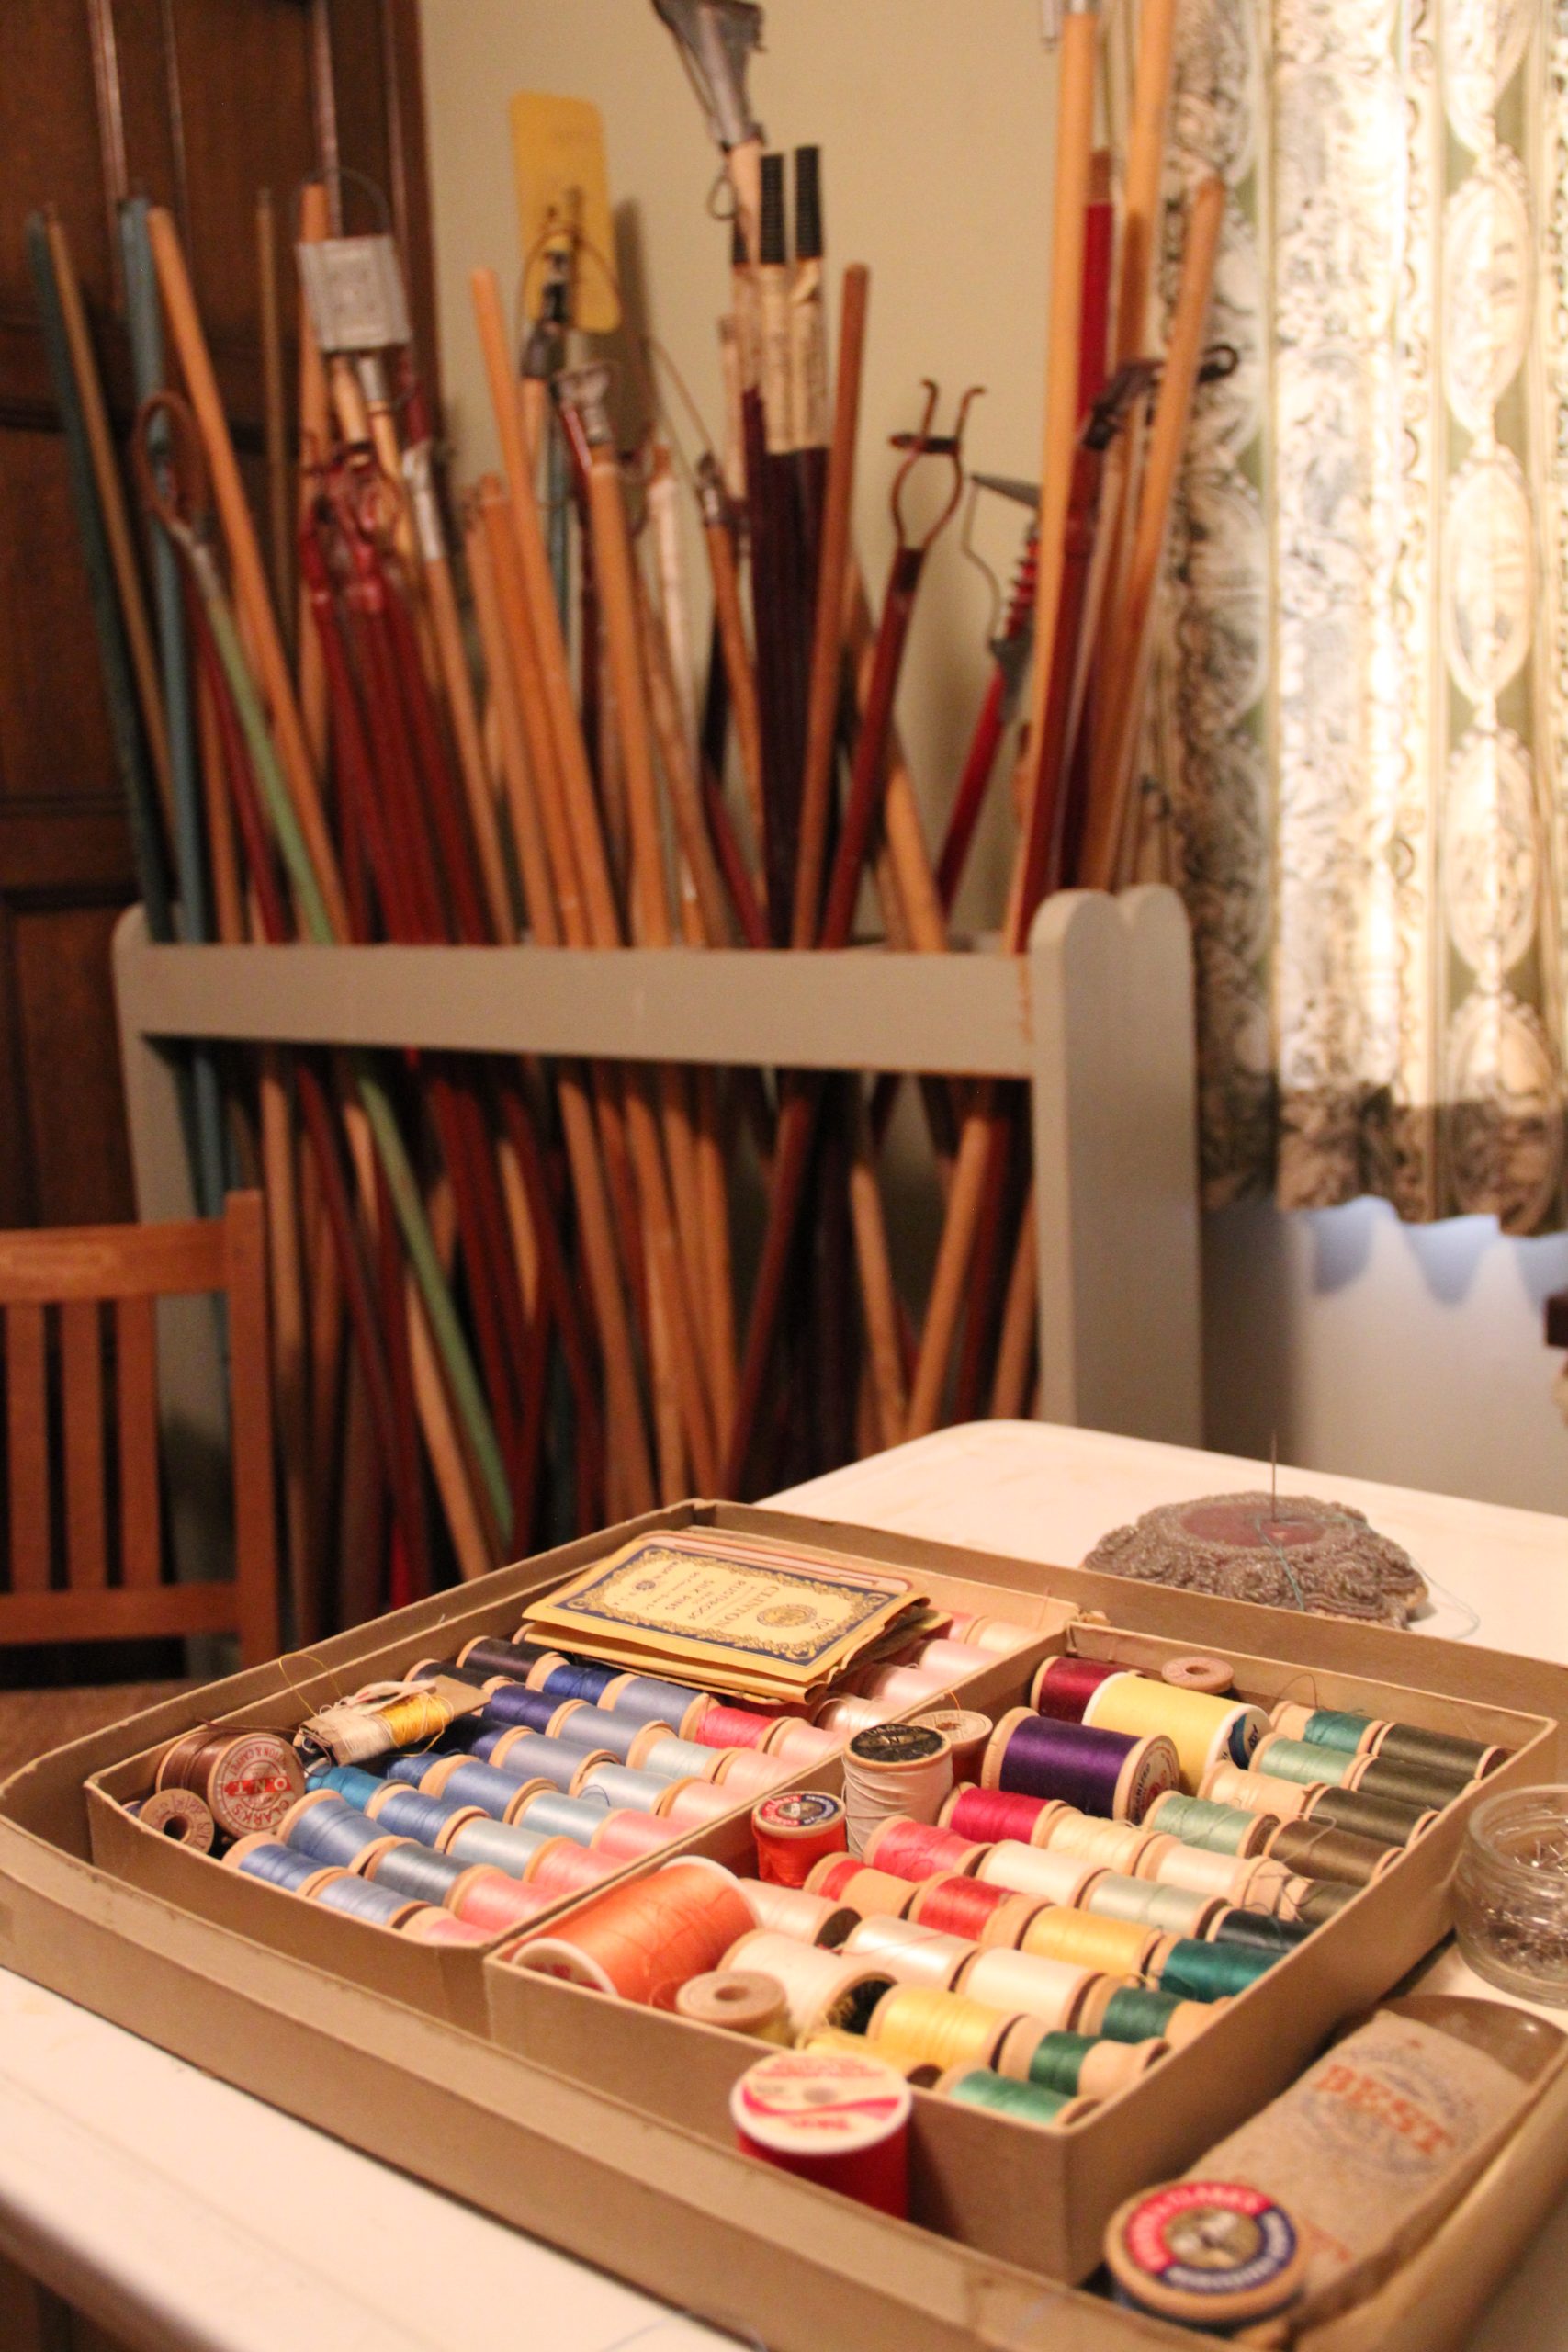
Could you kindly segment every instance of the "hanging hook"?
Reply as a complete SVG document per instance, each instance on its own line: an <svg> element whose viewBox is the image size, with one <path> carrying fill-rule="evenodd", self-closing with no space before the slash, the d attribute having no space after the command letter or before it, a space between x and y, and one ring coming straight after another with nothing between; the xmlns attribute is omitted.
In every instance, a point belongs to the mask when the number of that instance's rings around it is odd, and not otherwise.
<svg viewBox="0 0 1568 2352"><path fill-rule="evenodd" d="M908 454L896 472L890 491L889 506L899 548L917 548L921 554L928 551L953 514L962 496L965 479L962 460L962 445L970 407L985 388L972 385L962 396L952 434L943 435L931 432L941 391L934 379L922 379L926 397L920 422L913 431L893 435L890 446ZM953 471L949 497L920 539L912 540L905 524L903 508L907 485L915 469L926 458L948 460Z"/></svg>

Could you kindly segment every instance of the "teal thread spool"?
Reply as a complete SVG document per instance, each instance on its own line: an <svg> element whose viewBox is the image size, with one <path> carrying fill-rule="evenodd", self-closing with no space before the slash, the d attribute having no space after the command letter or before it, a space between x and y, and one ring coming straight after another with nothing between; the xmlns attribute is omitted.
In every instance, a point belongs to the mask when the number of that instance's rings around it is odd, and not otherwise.
<svg viewBox="0 0 1568 2352"><path fill-rule="evenodd" d="M1096 1878L1082 1899L1081 1907L1093 1916L1127 1920L1179 1937L1200 1938L1219 1906L1218 1898L1108 1871Z"/></svg>
<svg viewBox="0 0 1568 2352"><path fill-rule="evenodd" d="M1373 1719L1359 1713L1329 1710L1307 1710L1283 1707L1274 1711L1280 1728L1291 1737L1354 1756L1366 1750L1378 1726Z"/></svg>
<svg viewBox="0 0 1568 2352"><path fill-rule="evenodd" d="M342 1766L331 1768L311 1779L310 1786L330 1788L342 1796L347 1804L363 1811L368 1802L380 1789L382 1782L378 1777L358 1767Z"/></svg>
<svg viewBox="0 0 1568 2352"><path fill-rule="evenodd" d="M480 1817L466 1824L452 1835L446 1855L466 1866L483 1865L502 1870L508 1875L521 1881L549 1833Z"/></svg>
<svg viewBox="0 0 1568 2352"><path fill-rule="evenodd" d="M1260 1850L1271 1825L1269 1819L1244 1810L1172 1791L1156 1800L1143 1826L1145 1829L1176 1837L1182 1843L1240 1859Z"/></svg>
<svg viewBox="0 0 1568 2352"><path fill-rule="evenodd" d="M1169 2039L1179 2010L1186 2005L1180 1994L1130 1984L1111 1993L1097 2029L1100 2038L1124 2043Z"/></svg>
<svg viewBox="0 0 1568 2352"><path fill-rule="evenodd" d="M1087 2110L1087 2103L1032 2082L1020 2082L996 2074L987 2068L953 2068L941 2077L935 2086L937 2093L964 2104L1039 2126L1069 2121Z"/></svg>
<svg viewBox="0 0 1568 2352"><path fill-rule="evenodd" d="M1178 1939L1162 1956L1156 1953L1151 1970L1160 1991L1203 2003L1241 1995L1283 1956L1279 1952L1262 1952L1235 1946Z"/></svg>

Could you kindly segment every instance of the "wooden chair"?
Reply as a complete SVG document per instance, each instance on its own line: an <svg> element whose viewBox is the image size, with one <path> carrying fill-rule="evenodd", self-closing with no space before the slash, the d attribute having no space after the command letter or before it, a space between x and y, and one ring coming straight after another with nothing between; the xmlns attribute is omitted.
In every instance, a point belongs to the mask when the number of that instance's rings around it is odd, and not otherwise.
<svg viewBox="0 0 1568 2352"><path fill-rule="evenodd" d="M8 1569L0 1596L0 1645L237 1633L243 1664L262 1663L279 1650L264 1225L260 1193L231 1193L223 1218L209 1221L0 1233L0 1309L4 1313ZM176 1583L165 1579L161 1530L156 1299L220 1292L228 1301L235 1573L232 1579ZM57 1311L62 1454L51 1457L51 1310ZM112 1310L114 1445L110 1448L102 1309Z"/></svg>

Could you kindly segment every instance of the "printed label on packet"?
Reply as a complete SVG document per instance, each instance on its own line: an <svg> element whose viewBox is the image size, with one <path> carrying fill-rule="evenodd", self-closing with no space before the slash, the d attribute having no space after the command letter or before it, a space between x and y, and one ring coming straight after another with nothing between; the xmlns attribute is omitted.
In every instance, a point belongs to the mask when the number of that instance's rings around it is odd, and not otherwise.
<svg viewBox="0 0 1568 2352"><path fill-rule="evenodd" d="M1249 2295L1269 2287L1284 2274L1296 2255L1297 2233L1288 2215L1263 2192L1237 2183L1179 2182L1149 2198L1128 2220L1123 2233L1124 2253L1136 2270L1166 2290L1207 2299Z"/></svg>

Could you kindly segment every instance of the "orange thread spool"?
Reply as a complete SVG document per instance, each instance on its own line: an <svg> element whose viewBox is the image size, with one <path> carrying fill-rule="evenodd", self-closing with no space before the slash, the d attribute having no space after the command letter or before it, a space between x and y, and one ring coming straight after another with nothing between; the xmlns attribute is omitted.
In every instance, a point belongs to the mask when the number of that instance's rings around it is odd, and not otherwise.
<svg viewBox="0 0 1568 2352"><path fill-rule="evenodd" d="M752 1809L751 1822L758 1860L758 1877L765 1883L803 1890L813 1869L822 1860L846 1852L847 1830L844 1807L838 1799L825 1792L809 1791L767 1796Z"/></svg>
<svg viewBox="0 0 1568 2352"><path fill-rule="evenodd" d="M761 1748L775 1730L779 1718L716 1703L705 1712L692 1735L698 1745L715 1747Z"/></svg>
<svg viewBox="0 0 1568 2352"><path fill-rule="evenodd" d="M993 1940L1016 1910L1021 1916L1020 1924L1032 1907L1011 1890L963 1876L948 1875L928 1881L919 1889L907 1914L923 1926L976 1941Z"/></svg>
<svg viewBox="0 0 1568 2352"><path fill-rule="evenodd" d="M422 1906L402 1922L399 1931L412 1939L431 1944L473 1946L488 1941L492 1930L460 1918L448 1911L433 1906Z"/></svg>
<svg viewBox="0 0 1568 2352"><path fill-rule="evenodd" d="M614 1889L559 1924L551 1933L526 1939L505 1955L515 1964L643 2006L672 2010L679 1987L693 1977L716 1970L728 1949L753 1929L751 1914L733 1875L715 1863L696 1860L668 1864L644 1878Z"/></svg>
<svg viewBox="0 0 1568 2352"><path fill-rule="evenodd" d="M513 1931L529 1924L558 1899L555 1894L524 1883L493 1868L477 1864L454 1882L446 1898L446 1907L458 1917L490 1935Z"/></svg>
<svg viewBox="0 0 1568 2352"><path fill-rule="evenodd" d="M565 1837L547 1840L531 1859L525 1883L547 1893L552 1901L567 1894L581 1892L603 1882L619 1867L614 1858L581 1847Z"/></svg>

